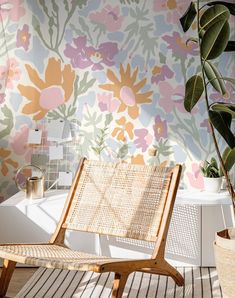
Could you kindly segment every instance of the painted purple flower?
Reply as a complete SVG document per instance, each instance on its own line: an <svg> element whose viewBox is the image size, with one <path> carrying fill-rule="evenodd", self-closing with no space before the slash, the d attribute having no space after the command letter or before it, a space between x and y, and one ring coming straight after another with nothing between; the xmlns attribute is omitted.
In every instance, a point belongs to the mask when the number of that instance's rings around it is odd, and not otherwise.
<svg viewBox="0 0 235 298"><path fill-rule="evenodd" d="M85 36L80 36L73 40L75 47L71 46L70 44L66 44L66 47L64 53L67 57L71 59L71 63L74 68L79 68L84 69L92 65L92 70L99 70L103 69L103 64L110 66L114 65L113 57L117 54L118 50L117 43L107 42L103 43L99 45L98 49L90 46L86 46L87 41Z"/></svg>
<svg viewBox="0 0 235 298"><path fill-rule="evenodd" d="M210 94L210 99L215 102L220 102L233 103L235 100L235 92L232 86L232 84L227 81L225 83L226 91L227 92L223 95L222 95L218 92L214 90L215 91Z"/></svg>
<svg viewBox="0 0 235 298"><path fill-rule="evenodd" d="M97 98L99 103L98 102L99 107L102 112L105 111L112 112L110 113L117 111L120 105L121 104L119 100L113 97L111 93L107 94L105 93L101 93L103 94L97 94Z"/></svg>
<svg viewBox="0 0 235 298"><path fill-rule="evenodd" d="M0 93L0 104L4 103L5 101L5 93Z"/></svg>
<svg viewBox="0 0 235 298"><path fill-rule="evenodd" d="M206 128L208 133L211 133L211 130L208 119L205 119L200 123L200 127L205 128Z"/></svg>
<svg viewBox="0 0 235 298"><path fill-rule="evenodd" d="M90 20L94 23L103 25L108 31L113 32L118 31L121 27L124 17L122 16L120 16L120 10L119 6L113 7L111 5L107 5L99 12L95 12L90 14Z"/></svg>
<svg viewBox="0 0 235 298"><path fill-rule="evenodd" d="M166 120L161 120L160 116L156 116L155 118L155 122L153 126L154 134L156 140L159 141L161 137L162 138L167 138L167 125Z"/></svg>
<svg viewBox="0 0 235 298"><path fill-rule="evenodd" d="M192 42L187 45L186 44L185 40L181 38L179 32L173 32L173 34L172 36L166 35L162 37L168 44L168 46L167 48L172 50L173 55L177 58L187 58L188 55L194 55L194 56L198 55L198 45Z"/></svg>
<svg viewBox="0 0 235 298"><path fill-rule="evenodd" d="M162 67L156 66L153 68L152 73L153 75L150 82L158 84L159 81L163 81L167 78L169 79L173 77L174 73L167 65L163 65Z"/></svg>
<svg viewBox="0 0 235 298"><path fill-rule="evenodd" d="M153 138L151 134L150 135L147 129L135 129L134 132L136 137L137 137L134 142L135 143L137 148L141 148L142 152L145 152L151 143Z"/></svg>
<svg viewBox="0 0 235 298"><path fill-rule="evenodd" d="M175 107L178 111L179 111L183 113L187 113L184 107L184 91L185 93L184 87L180 85L175 87L174 87L167 82L163 81L165 82L159 82L159 88L160 98L158 102L161 107L163 108L166 113L171 113ZM194 113L199 110L195 106L192 112Z"/></svg>
<svg viewBox="0 0 235 298"><path fill-rule="evenodd" d="M16 43L16 45L19 49L19 47L23 47L25 51L27 51L29 46L29 41L31 34L29 32L29 26L25 24L24 25L21 31L20 28L17 32Z"/></svg>

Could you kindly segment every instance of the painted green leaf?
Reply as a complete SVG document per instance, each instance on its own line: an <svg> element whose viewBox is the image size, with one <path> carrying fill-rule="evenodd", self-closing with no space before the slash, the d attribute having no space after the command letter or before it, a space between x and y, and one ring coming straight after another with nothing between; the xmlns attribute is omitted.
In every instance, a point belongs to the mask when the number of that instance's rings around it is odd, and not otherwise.
<svg viewBox="0 0 235 298"><path fill-rule="evenodd" d="M233 3L221 1L213 1L206 4L209 6L211 6L219 4L226 6L229 10L230 12L230 14L235 15L235 4Z"/></svg>
<svg viewBox="0 0 235 298"><path fill-rule="evenodd" d="M210 110L209 113L209 118L212 124L215 128L220 134L224 139L231 149L235 147L235 137L230 128L232 118L231 114L223 111L218 111Z"/></svg>
<svg viewBox="0 0 235 298"><path fill-rule="evenodd" d="M206 30L212 26L214 24L221 21L225 23L229 18L230 17L230 13L228 9L223 5L215 5L211 7L204 12L200 19L200 30Z"/></svg>
<svg viewBox="0 0 235 298"><path fill-rule="evenodd" d="M182 17L180 18L180 22L184 32L185 32L189 29L195 18L197 14L196 5L196 3L192 2L191 2L188 8Z"/></svg>
<svg viewBox="0 0 235 298"><path fill-rule="evenodd" d="M222 76L217 68L213 64L208 61L205 61L204 64L203 64L206 75L210 83L221 95L225 95L226 93L226 88L223 79L221 78Z"/></svg>
<svg viewBox="0 0 235 298"><path fill-rule="evenodd" d="M214 59L221 55L222 53L225 49L227 45L229 39L230 29L228 22L220 21L216 23L215 23L207 29L202 39L201 45L201 49L202 57L206 60Z"/></svg>
<svg viewBox="0 0 235 298"><path fill-rule="evenodd" d="M234 104L230 104L222 102L217 103L213 104L210 107L211 110L216 111L223 111L228 113L231 114L232 118L235 118L235 106Z"/></svg>
<svg viewBox="0 0 235 298"><path fill-rule="evenodd" d="M224 51L228 52L232 52L235 51L235 41L228 41L227 45Z"/></svg>
<svg viewBox="0 0 235 298"><path fill-rule="evenodd" d="M227 77L222 78L227 81L232 85L233 89L235 89L235 79L234 79Z"/></svg>
<svg viewBox="0 0 235 298"><path fill-rule="evenodd" d="M128 153L128 146L129 145L125 144L119 149L117 156L117 158L124 159Z"/></svg>
<svg viewBox="0 0 235 298"><path fill-rule="evenodd" d="M204 89L203 86L203 81L201 76L199 75L195 75L189 79L186 83L185 95L184 104L185 109L189 112L191 112L191 111L196 104L200 98L202 94Z"/></svg>
<svg viewBox="0 0 235 298"><path fill-rule="evenodd" d="M225 168L228 173L232 168L235 163L235 148L231 149L230 147L226 147L223 153L222 160L223 158ZM222 170L220 169L221 174L222 174Z"/></svg>

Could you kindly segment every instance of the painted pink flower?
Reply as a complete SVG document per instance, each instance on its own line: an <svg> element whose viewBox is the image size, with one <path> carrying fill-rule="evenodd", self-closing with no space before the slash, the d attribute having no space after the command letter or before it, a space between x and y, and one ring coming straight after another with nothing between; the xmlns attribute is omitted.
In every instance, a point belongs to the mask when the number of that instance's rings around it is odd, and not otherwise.
<svg viewBox="0 0 235 298"><path fill-rule="evenodd" d="M30 162L31 155L32 151L32 149L27 146L27 143L29 131L29 127L25 124L26 125L22 125L19 129L15 131L13 136L11 137L10 142L11 147L14 152L18 155L25 155L25 160L28 162Z"/></svg>
<svg viewBox="0 0 235 298"><path fill-rule="evenodd" d="M0 104L4 103L5 101L5 93L0 93Z"/></svg>
<svg viewBox="0 0 235 298"><path fill-rule="evenodd" d="M155 66L152 71L153 77L152 75L151 82L154 83L158 84L159 81L163 81L167 78L169 79L173 77L174 73L167 65L162 65L164 66Z"/></svg>
<svg viewBox="0 0 235 298"><path fill-rule="evenodd" d="M16 81L20 79L21 72L19 67L19 63L17 62L15 58L11 58L7 61L7 65L5 66L0 66L0 79L1 81L5 81L7 83L5 83L7 88L13 89L13 83L14 79Z"/></svg>
<svg viewBox="0 0 235 298"><path fill-rule="evenodd" d="M134 133L137 138L134 140L134 144L135 142L137 148L141 148L142 152L145 152L149 146L152 142L153 138L151 134L150 133L149 134L147 129L136 129L135 128Z"/></svg>
<svg viewBox="0 0 235 298"><path fill-rule="evenodd" d="M155 117L155 122L153 126L154 134L156 140L159 141L161 137L162 138L167 138L167 124L166 120L161 120L160 116L159 115Z"/></svg>
<svg viewBox="0 0 235 298"><path fill-rule="evenodd" d="M192 163L191 166L192 171L190 172L186 172L186 174L188 178L190 186L197 189L202 189L204 188L204 184L203 177L201 173L200 166L196 163Z"/></svg>
<svg viewBox="0 0 235 298"><path fill-rule="evenodd" d="M25 51L27 51L29 46L29 41L31 34L29 32L29 26L25 24L24 25L21 31L20 28L17 32L16 43L16 45L19 49L19 47L23 47Z"/></svg>
<svg viewBox="0 0 235 298"><path fill-rule="evenodd" d="M4 19L9 18L13 21L16 22L25 14L25 10L21 5L23 2L23 0L0 0L0 9L1 17Z"/></svg>
<svg viewBox="0 0 235 298"><path fill-rule="evenodd" d="M102 112L106 111L111 112L115 112L119 108L120 104L119 100L113 97L112 94L105 93L99 94L101 93L97 94L98 104L99 107Z"/></svg>
<svg viewBox="0 0 235 298"><path fill-rule="evenodd" d="M173 32L173 35L166 35L162 37L168 44L168 46L167 48L172 50L172 54L177 58L187 58L188 55L194 55L194 56L198 55L198 46L196 43L192 43L192 42L187 45L186 44L186 40L182 39L179 33L180 32Z"/></svg>
<svg viewBox="0 0 235 298"><path fill-rule="evenodd" d="M186 113L183 102L184 100L184 87L180 85L175 87L174 87L167 82L163 81L165 82L159 82L159 88L160 98L158 102L161 107L163 108L166 113L171 113L175 107L179 112ZM194 108L195 113L197 108Z"/></svg>
<svg viewBox="0 0 235 298"><path fill-rule="evenodd" d="M75 47L71 46L70 44L66 44L66 49L65 47L64 53L71 61L72 66L75 68L79 68L84 69L92 65L92 70L99 70L103 69L103 64L110 66L114 65L113 57L117 54L118 50L117 43L107 42L103 43L99 45L98 49L90 46L86 46L87 40L85 36L80 36L73 40Z"/></svg>
<svg viewBox="0 0 235 298"><path fill-rule="evenodd" d="M90 14L90 19L93 23L98 24L100 24L104 26L106 30L111 31L109 32L114 32L120 29L124 18L123 16L120 16L120 10L119 6L112 7L111 5L107 5L99 12L95 12Z"/></svg>

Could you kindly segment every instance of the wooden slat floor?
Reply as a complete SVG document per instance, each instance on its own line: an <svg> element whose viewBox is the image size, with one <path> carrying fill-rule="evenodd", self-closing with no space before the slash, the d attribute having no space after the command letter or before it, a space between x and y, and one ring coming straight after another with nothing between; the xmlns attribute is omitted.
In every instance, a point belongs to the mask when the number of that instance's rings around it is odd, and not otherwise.
<svg viewBox="0 0 235 298"><path fill-rule="evenodd" d="M90 272L80 272L52 269L39 268L37 271L35 268L17 268L11 282L7 297L26 298L79 298L106 298L110 297L113 276L110 274L98 274ZM172 279L162 276L143 274L138 272L131 275L128 280L123 297L134 298L194 298L223 298L219 284L217 274L215 268L193 268L186 267L177 269L185 276L185 287L176 287Z"/></svg>

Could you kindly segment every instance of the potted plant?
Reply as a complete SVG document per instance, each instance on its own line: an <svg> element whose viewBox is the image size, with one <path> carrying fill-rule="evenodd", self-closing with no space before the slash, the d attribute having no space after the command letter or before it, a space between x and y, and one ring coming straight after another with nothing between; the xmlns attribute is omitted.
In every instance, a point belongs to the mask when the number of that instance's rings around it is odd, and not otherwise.
<svg viewBox="0 0 235 298"><path fill-rule="evenodd" d="M205 2L201 5L199 0L195 2L191 2L187 10L180 20L184 32L188 31L196 18L197 26L197 36L188 39L187 44L191 42L197 43L199 48L200 67L200 71L186 81L184 105L186 110L190 113L201 97L203 97L208 115L209 124L213 140L220 165L222 171L227 183L227 187L231 197L234 215L235 215L235 196L234 189L230 180L228 169L226 168L222 153L218 145L217 137L220 135L228 146L225 151L226 158L230 160L230 165L234 166L235 160L235 136L231 129L231 124L232 120L235 116L235 104L221 101L210 103L208 86L212 86L221 96L226 95L226 88L225 81L235 86L235 79L222 76L215 63L224 51L235 51L235 41L230 41L230 16L235 14L235 3L220 1ZM235 297L235 228L233 227L217 233L214 245L215 257L217 270L221 286L224 293L229 297Z"/></svg>
<svg viewBox="0 0 235 298"><path fill-rule="evenodd" d="M210 192L219 192L221 188L222 180L222 176L220 176L220 171L216 160L213 156L210 161L205 160L203 166L201 166L201 170L203 175L204 183L204 190Z"/></svg>

